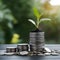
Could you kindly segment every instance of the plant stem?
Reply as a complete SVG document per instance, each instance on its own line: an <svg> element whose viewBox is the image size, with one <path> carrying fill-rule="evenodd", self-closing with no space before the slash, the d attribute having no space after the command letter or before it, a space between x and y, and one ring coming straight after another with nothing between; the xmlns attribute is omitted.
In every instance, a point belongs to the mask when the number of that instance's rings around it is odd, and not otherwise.
<svg viewBox="0 0 60 60"><path fill-rule="evenodd" d="M38 29L39 25L39 18L37 18L36 28L37 27Z"/></svg>

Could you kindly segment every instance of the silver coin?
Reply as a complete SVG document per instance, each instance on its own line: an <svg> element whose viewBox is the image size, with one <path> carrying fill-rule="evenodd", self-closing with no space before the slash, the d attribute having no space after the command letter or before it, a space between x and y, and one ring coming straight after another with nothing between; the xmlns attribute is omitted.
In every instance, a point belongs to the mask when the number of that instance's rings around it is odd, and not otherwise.
<svg viewBox="0 0 60 60"><path fill-rule="evenodd" d="M52 54L50 53L45 53L44 52L45 56L50 56Z"/></svg>
<svg viewBox="0 0 60 60"><path fill-rule="evenodd" d="M56 56L60 55L57 53L51 53L51 55Z"/></svg>
<svg viewBox="0 0 60 60"><path fill-rule="evenodd" d="M9 56L14 55L14 53L4 53L4 55L8 55Z"/></svg>
<svg viewBox="0 0 60 60"><path fill-rule="evenodd" d="M21 50L20 55L28 55L28 51L22 51Z"/></svg>

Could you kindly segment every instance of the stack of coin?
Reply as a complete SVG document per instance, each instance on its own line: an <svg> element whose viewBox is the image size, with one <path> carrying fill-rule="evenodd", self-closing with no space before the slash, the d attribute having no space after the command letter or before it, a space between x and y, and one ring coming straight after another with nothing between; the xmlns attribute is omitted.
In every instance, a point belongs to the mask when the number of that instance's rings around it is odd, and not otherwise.
<svg viewBox="0 0 60 60"><path fill-rule="evenodd" d="M22 43L24 44L18 44L17 46L18 52L25 51L29 51L29 44L28 44Z"/></svg>
<svg viewBox="0 0 60 60"><path fill-rule="evenodd" d="M17 49L16 47L7 47L6 49L6 53L15 53Z"/></svg>
<svg viewBox="0 0 60 60"><path fill-rule="evenodd" d="M30 45L30 50L33 51L38 51L36 52L40 51L43 46L44 46L45 42L44 36L44 32L30 32L30 37L29 35L30 39L29 43Z"/></svg>

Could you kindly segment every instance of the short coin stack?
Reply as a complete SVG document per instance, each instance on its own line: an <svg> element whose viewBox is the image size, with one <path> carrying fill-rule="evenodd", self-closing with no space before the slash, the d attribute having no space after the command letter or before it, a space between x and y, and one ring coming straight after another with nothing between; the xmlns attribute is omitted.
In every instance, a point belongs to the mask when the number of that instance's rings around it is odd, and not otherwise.
<svg viewBox="0 0 60 60"><path fill-rule="evenodd" d="M17 51L17 48L15 47L6 47L6 53L5 51L4 55L15 55Z"/></svg>
<svg viewBox="0 0 60 60"><path fill-rule="evenodd" d="M17 49L16 47L7 47L6 49L6 53L15 53Z"/></svg>
<svg viewBox="0 0 60 60"><path fill-rule="evenodd" d="M29 48L29 44L22 43L24 44L18 44L17 47L18 50L16 51L20 53L17 55L28 55Z"/></svg>
<svg viewBox="0 0 60 60"><path fill-rule="evenodd" d="M18 52L24 51L28 51L29 49L29 45L27 44L18 44L17 46Z"/></svg>

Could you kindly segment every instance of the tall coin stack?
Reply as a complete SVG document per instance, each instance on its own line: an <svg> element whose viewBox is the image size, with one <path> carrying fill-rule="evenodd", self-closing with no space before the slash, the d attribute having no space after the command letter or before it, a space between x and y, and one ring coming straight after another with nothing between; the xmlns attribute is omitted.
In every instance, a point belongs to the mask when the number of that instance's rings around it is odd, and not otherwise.
<svg viewBox="0 0 60 60"><path fill-rule="evenodd" d="M30 32L30 37L29 35L30 39L29 43L30 45L30 51L34 51L38 52L41 51L44 46L45 43L44 38L44 32Z"/></svg>

